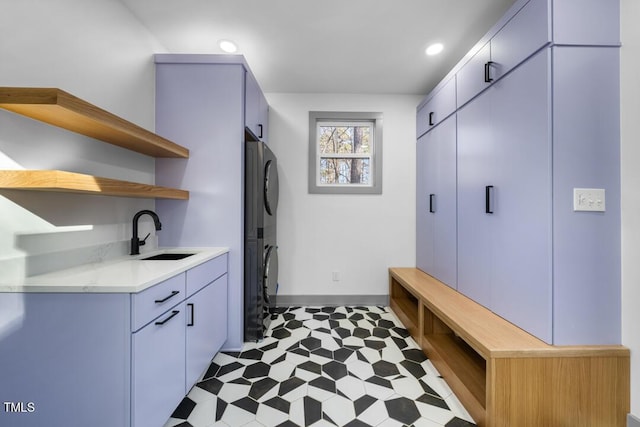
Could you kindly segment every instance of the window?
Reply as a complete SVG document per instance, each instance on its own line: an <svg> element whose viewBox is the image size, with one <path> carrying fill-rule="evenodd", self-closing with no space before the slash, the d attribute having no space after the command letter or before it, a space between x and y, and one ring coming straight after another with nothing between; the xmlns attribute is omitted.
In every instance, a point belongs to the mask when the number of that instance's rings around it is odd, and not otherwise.
<svg viewBox="0 0 640 427"><path fill-rule="evenodd" d="M382 194L382 113L348 112L309 112L309 193L340 194Z"/></svg>

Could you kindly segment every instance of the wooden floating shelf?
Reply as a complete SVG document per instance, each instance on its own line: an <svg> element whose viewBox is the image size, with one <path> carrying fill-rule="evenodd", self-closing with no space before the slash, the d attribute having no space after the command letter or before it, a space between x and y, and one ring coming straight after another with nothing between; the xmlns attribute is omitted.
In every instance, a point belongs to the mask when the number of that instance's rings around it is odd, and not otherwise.
<svg viewBox="0 0 640 427"><path fill-rule="evenodd" d="M0 189L28 190L37 191L62 192L141 198L154 198L188 200L190 192L183 190L111 179L82 174L56 170L0 170Z"/></svg>
<svg viewBox="0 0 640 427"><path fill-rule="evenodd" d="M13 112L59 127L153 157L166 157L185 158L189 157L190 150L110 113L57 88L32 88L0 87L0 107Z"/></svg>

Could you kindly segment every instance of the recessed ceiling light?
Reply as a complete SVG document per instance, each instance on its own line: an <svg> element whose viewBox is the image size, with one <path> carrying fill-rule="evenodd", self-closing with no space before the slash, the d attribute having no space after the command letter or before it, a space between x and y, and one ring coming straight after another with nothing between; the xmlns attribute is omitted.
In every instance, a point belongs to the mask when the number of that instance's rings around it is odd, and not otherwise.
<svg viewBox="0 0 640 427"><path fill-rule="evenodd" d="M426 51L426 54L430 56L439 54L443 50L444 46L440 43L436 43L427 47Z"/></svg>
<svg viewBox="0 0 640 427"><path fill-rule="evenodd" d="M219 46L224 52L229 53L234 53L237 51L237 47L235 43L229 40L220 40L218 44Z"/></svg>

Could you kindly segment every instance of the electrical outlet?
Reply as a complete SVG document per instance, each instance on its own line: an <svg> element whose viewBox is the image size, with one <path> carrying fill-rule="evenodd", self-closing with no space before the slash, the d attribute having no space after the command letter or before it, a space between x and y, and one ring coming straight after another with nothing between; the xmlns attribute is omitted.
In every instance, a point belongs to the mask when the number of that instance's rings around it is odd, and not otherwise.
<svg viewBox="0 0 640 427"><path fill-rule="evenodd" d="M573 193L573 199L574 211L586 211L605 212L605 189L574 188Z"/></svg>

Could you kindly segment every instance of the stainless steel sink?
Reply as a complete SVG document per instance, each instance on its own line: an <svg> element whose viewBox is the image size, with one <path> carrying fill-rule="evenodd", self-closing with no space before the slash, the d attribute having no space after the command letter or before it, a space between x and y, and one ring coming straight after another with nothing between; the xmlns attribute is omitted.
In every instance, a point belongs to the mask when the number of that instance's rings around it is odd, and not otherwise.
<svg viewBox="0 0 640 427"><path fill-rule="evenodd" d="M163 253L159 254L139 259L142 260L180 260L190 256L194 255L194 253Z"/></svg>

